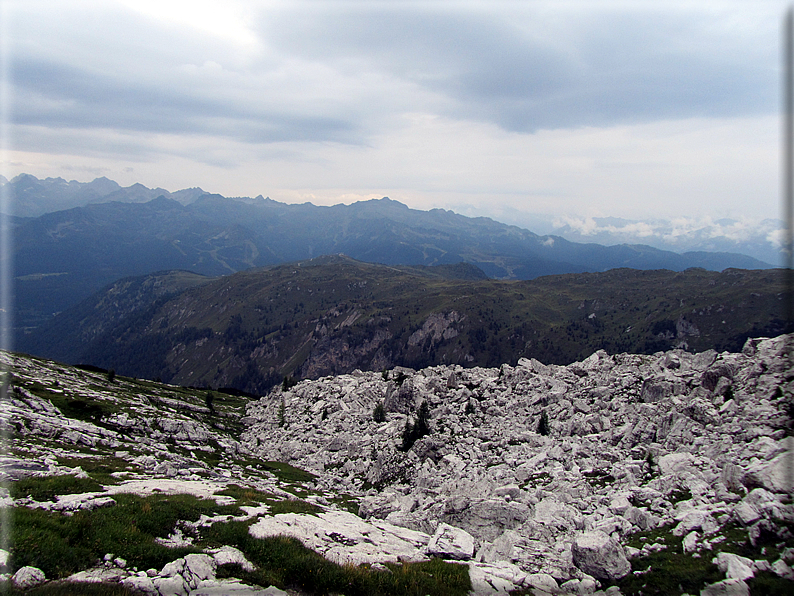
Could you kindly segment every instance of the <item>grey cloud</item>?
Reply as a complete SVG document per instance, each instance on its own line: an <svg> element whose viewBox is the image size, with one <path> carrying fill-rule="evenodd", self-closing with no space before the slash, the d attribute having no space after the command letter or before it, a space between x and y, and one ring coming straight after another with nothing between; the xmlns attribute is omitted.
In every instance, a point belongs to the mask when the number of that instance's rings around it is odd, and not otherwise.
<svg viewBox="0 0 794 596"><path fill-rule="evenodd" d="M70 65L22 56L14 61L12 77L16 90L14 123L69 128L108 128L143 132L210 134L251 142L273 142L299 140L360 143L354 122L333 116L289 113L290 105L284 105L279 109L258 108L256 100L237 102L178 86L163 86L150 81L131 80L114 74L97 73Z"/></svg>
<svg viewBox="0 0 794 596"><path fill-rule="evenodd" d="M747 115L775 110L777 98L776 45L761 38L739 39L715 29L713 22L696 13L639 11L570 15L570 26L545 32L543 18L528 11L445 11L437 9L409 10L370 3L310 11L271 13L262 17L261 34L283 54L338 62L355 61L383 70L448 97L447 114L490 120L508 129L520 131L586 125L602 125L674 117Z"/></svg>
<svg viewBox="0 0 794 596"><path fill-rule="evenodd" d="M260 5L259 19L253 24L263 45L259 54L239 60L217 40L206 40L197 32L171 28L130 15L98 8L90 23L82 13L57 17L39 15L41 31L33 13L20 25L13 64L16 97L14 117L17 124L70 128L108 128L122 131L212 135L252 143L307 141L367 144L388 126L390 117L408 112L424 112L491 122L512 131L649 121L658 118L743 115L775 111L777 100L777 44L755 34L735 39L697 12L627 11L538 12L534 3L314 3ZM223 64L223 76L173 77L187 63L199 67L211 59Z"/></svg>

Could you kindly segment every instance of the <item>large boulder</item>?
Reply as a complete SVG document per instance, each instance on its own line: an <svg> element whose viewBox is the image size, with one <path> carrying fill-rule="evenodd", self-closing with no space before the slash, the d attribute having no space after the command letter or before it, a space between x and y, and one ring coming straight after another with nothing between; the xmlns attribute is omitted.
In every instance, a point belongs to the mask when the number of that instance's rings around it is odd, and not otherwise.
<svg viewBox="0 0 794 596"><path fill-rule="evenodd" d="M665 455L659 458L658 465L660 473L664 476L671 475L690 467L694 461L694 456L685 452L680 453L673 453Z"/></svg>
<svg viewBox="0 0 794 596"><path fill-rule="evenodd" d="M750 596L749 588L745 582L739 579L727 579L707 586L700 592L700 596Z"/></svg>
<svg viewBox="0 0 794 596"><path fill-rule="evenodd" d="M470 560L474 553L474 539L468 532L445 523L441 523L427 546L425 551L428 555L439 557L446 559L465 560Z"/></svg>
<svg viewBox="0 0 794 596"><path fill-rule="evenodd" d="M519 502L507 502L502 499L485 499L471 501L466 508L461 511L445 513L442 521L464 529L477 538L486 541L492 541L502 534L506 530L515 529L521 526L530 516L530 509L526 504Z"/></svg>
<svg viewBox="0 0 794 596"><path fill-rule="evenodd" d="M721 571L726 574L726 579L733 579L746 580L754 577L754 562L747 558L735 554L722 552L713 559L713 563L716 564Z"/></svg>
<svg viewBox="0 0 794 596"><path fill-rule="evenodd" d="M22 589L26 589L44 583L46 579L45 573L41 570L35 567L30 566L26 566L19 569L11 578L15 587Z"/></svg>
<svg viewBox="0 0 794 596"><path fill-rule="evenodd" d="M768 463L750 471L745 479L745 485L750 487L759 486L774 493L785 493L794 491L794 486L792 486L792 475L790 471L794 465L794 452L785 452L779 454Z"/></svg>
<svg viewBox="0 0 794 596"><path fill-rule="evenodd" d="M572 557L574 565L587 574L599 579L614 580L624 577L631 571L631 566L625 555L623 547L616 541L605 533L598 531L585 532L577 536L572 546Z"/></svg>

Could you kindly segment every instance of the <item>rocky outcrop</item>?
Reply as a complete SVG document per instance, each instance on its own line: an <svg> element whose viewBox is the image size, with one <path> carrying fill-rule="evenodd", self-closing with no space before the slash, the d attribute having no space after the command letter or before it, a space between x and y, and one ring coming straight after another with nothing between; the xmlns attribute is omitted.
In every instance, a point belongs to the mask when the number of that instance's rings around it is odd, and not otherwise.
<svg viewBox="0 0 794 596"><path fill-rule="evenodd" d="M786 337L749 340L742 353L688 353L680 349L651 356L598 352L581 362L566 366L547 365L527 359L495 369L437 366L421 370L401 369L386 375L362 372L302 382L285 392L278 391L249 405L242 445L266 459L282 459L319 474L314 486L361 495L359 515L434 536L449 526L472 536L475 560L483 565L515 564L521 582L536 574L547 575L559 584L624 577L631 569L621 542L633 533L663 527L684 539L684 550L698 556L720 542L725 523L737 521L751 533L766 523L785 533L783 521L792 518L784 503L788 486L787 413L792 401ZM426 400L431 410L431 433L407 452L400 451L402 430ZM386 421L376 423L371 412L379 402L386 404ZM549 423L544 435L536 431L544 413ZM278 408L283 401L286 425L278 426Z"/></svg>
<svg viewBox="0 0 794 596"><path fill-rule="evenodd" d="M180 402L164 385L157 395L142 396L134 383L120 380L110 387L103 376L53 368L38 361L20 359L4 413L14 430L14 451L3 457L3 479L67 474L86 479L83 469L59 464L91 448L120 463L115 482L95 492L15 499L0 490L0 506L39 508L66 515L115 505L119 494L190 494L228 504L236 499L218 494L232 483L266 492L273 499L295 499L271 470L252 465L257 462L286 462L315 474L300 480L301 494L316 507L316 514L272 513L270 504L240 505L253 537L289 535L333 561L352 565L424 560L436 555L468 566L475 594L495 594L523 587L537 594L592 594L602 581L616 581L631 572L630 560L669 548L661 539L633 549L625 545L637 531L659 530L680 541L682 552L715 563L727 579L704 588L704 593L741 593L759 571L793 579L794 550L776 546L775 557L753 560L720 550L730 533L743 531L753 547L772 536L783 542L792 542L788 437L794 375L787 354L789 337L749 340L742 353L689 353L679 350L648 356L597 352L582 362L560 367L526 359L495 369L439 366L418 370L399 368L382 374L361 372L300 383L247 404L239 438L224 430L232 415L211 416L200 404ZM72 581L121 582L150 595L266 594L274 592L216 576L217 567L231 562L252 570L243 553L228 546L174 560L160 570L136 571L111 554L101 566L74 574ZM227 519L203 518L183 523L156 541L171 547L191 545L193 530ZM428 404L430 432L405 452L401 436L424 403ZM359 504L357 516L333 503L341 497ZM79 419L65 415L80 401ZM385 417L372 415L378 404L384 405ZM214 454L214 464L204 462L204 454Z"/></svg>

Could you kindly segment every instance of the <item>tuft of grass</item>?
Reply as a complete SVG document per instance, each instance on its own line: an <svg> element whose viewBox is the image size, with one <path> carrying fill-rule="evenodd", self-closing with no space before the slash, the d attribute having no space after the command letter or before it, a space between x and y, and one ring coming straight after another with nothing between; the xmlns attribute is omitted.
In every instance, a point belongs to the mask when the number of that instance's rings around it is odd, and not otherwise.
<svg viewBox="0 0 794 596"><path fill-rule="evenodd" d="M239 486L241 485L233 484L227 486L224 490L217 493L217 495L228 496L235 498L238 505L244 505L248 506L267 502L273 498L272 494L263 492L253 488Z"/></svg>
<svg viewBox="0 0 794 596"><path fill-rule="evenodd" d="M284 499L249 487L242 487L235 484L227 487L222 491L216 494L230 496L236 499L238 506L243 505L248 506L262 503L270 506L270 514L293 513L315 514L321 512L321 508L313 504L297 498Z"/></svg>
<svg viewBox="0 0 794 596"><path fill-rule="evenodd" d="M264 462L259 462L259 466L271 472L280 480L287 483L301 483L313 481L318 477L311 473L283 462L269 461Z"/></svg>
<svg viewBox="0 0 794 596"><path fill-rule="evenodd" d="M58 457L59 464L71 467L80 467L93 479L103 484L118 484L119 480L111 473L132 470L136 468L124 459L113 456L99 457Z"/></svg>
<svg viewBox="0 0 794 596"><path fill-rule="evenodd" d="M29 497L37 501L53 501L57 495L74 494L103 491L103 487L95 480L91 478L82 479L71 475L61 475L57 476L36 477L21 479L10 484L9 488L11 497L15 499Z"/></svg>
<svg viewBox="0 0 794 596"><path fill-rule="evenodd" d="M273 515L286 513L311 514L316 514L322 512L321 508L311 503L298 499L283 499L285 500L271 501L267 502L271 507L270 511Z"/></svg>

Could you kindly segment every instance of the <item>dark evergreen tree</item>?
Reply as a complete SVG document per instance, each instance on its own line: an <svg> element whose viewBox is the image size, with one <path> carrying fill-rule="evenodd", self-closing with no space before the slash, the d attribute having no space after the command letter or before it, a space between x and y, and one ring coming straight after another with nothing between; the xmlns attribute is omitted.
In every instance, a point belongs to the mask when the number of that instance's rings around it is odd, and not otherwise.
<svg viewBox="0 0 794 596"><path fill-rule="evenodd" d="M544 409L541 414L537 429L538 434L545 436L549 435L550 431L549 421L548 420L548 415Z"/></svg>

